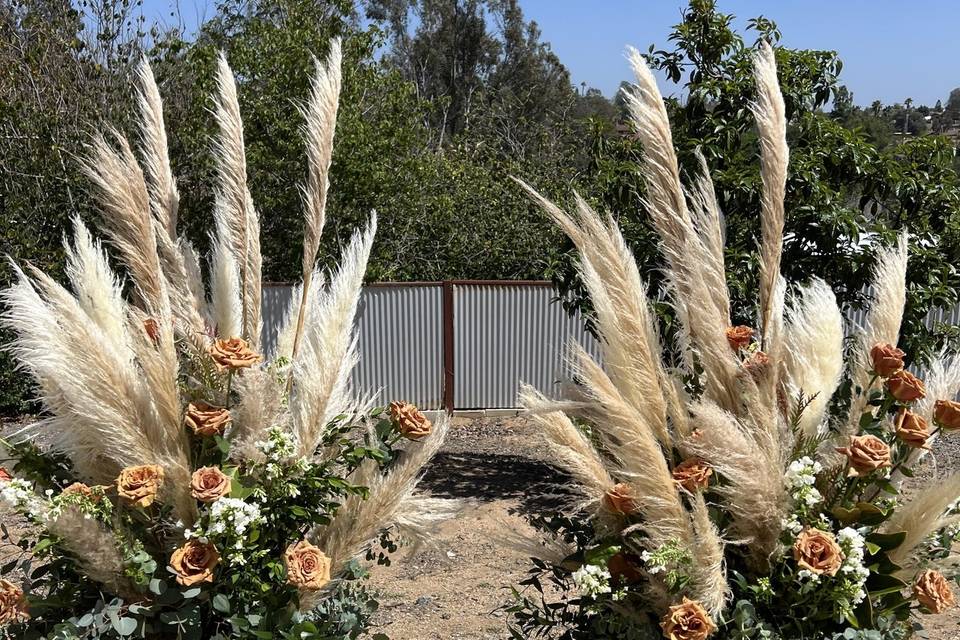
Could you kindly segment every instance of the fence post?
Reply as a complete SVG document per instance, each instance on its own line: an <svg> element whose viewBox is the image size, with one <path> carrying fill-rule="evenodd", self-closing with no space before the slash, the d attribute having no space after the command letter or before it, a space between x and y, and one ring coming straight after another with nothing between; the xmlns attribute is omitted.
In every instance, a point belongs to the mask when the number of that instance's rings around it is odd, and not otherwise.
<svg viewBox="0 0 960 640"><path fill-rule="evenodd" d="M454 285L453 281L445 280L442 285L442 316L443 338L444 376L443 397L443 405L447 412L451 412L455 409L454 388Z"/></svg>

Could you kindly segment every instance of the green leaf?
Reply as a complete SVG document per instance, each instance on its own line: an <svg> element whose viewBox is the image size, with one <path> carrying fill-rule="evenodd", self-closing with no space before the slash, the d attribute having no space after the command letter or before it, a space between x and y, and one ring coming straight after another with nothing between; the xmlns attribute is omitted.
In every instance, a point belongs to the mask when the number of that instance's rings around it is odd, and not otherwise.
<svg viewBox="0 0 960 640"><path fill-rule="evenodd" d="M902 544L906 537L906 532L898 532L889 534L875 533L870 534L865 538L867 542L871 543L879 547L880 549L888 551L896 548Z"/></svg>
<svg viewBox="0 0 960 640"><path fill-rule="evenodd" d="M190 599L195 597L199 595L203 590L199 587L194 587L182 591L181 595L185 599Z"/></svg>
<svg viewBox="0 0 960 640"><path fill-rule="evenodd" d="M213 608L218 611L225 614L229 614L230 610L230 600L226 595L218 593L213 597L212 602Z"/></svg>

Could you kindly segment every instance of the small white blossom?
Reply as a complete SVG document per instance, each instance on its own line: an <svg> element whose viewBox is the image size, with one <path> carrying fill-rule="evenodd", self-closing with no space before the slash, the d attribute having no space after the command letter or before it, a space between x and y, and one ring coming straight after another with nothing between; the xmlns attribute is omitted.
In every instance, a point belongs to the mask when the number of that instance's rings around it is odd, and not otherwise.
<svg viewBox="0 0 960 640"><path fill-rule="evenodd" d="M611 577L610 573L605 568L595 565L588 564L583 566L574 573L572 577L582 595L593 598L599 595L604 594L611 593L610 581Z"/></svg>
<svg viewBox="0 0 960 640"><path fill-rule="evenodd" d="M260 508L255 504L251 504L235 498L220 498L210 506L210 532L221 535L228 532L232 535L243 536L249 526L261 520Z"/></svg>

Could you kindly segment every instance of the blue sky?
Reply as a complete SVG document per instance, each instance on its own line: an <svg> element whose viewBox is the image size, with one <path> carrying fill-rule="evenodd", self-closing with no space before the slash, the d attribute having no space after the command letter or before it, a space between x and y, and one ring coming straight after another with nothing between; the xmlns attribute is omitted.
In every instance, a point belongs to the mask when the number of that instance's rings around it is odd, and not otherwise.
<svg viewBox="0 0 960 640"><path fill-rule="evenodd" d="M736 25L742 29L747 18L762 14L779 22L787 47L837 49L844 64L841 80L852 90L856 104L866 105L876 99L890 104L911 96L916 104L934 104L938 98L945 100L951 88L960 87L960 0L780 0L776 2L755 0L719 0L720 10L737 15ZM540 25L543 35L571 72L575 85L585 82L611 96L628 73L622 50L628 43L644 51L651 42L663 46L672 24L678 22L685 0L520 0L526 15ZM178 6L184 23L191 27L213 11L206 0L183 1ZM173 23L170 0L144 0L144 14Z"/></svg>

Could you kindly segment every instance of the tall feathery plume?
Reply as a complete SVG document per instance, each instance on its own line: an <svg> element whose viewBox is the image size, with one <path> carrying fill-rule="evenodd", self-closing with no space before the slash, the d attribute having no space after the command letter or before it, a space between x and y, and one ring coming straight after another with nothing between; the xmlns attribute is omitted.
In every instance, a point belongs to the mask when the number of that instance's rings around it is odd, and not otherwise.
<svg viewBox="0 0 960 640"><path fill-rule="evenodd" d="M309 312L313 321L305 325L300 350L292 361L290 374L294 379L289 405L292 416L292 426L300 445L302 455L313 455L326 424L351 404L349 389L350 374L356 362L356 354L353 324L362 289L363 279L376 230L376 215L373 215L365 231L356 233L344 253L339 271L332 278L329 287L310 303L316 307Z"/></svg>
<svg viewBox="0 0 960 640"><path fill-rule="evenodd" d="M114 150L103 135L96 137L90 147L88 156L81 167L93 183L103 209L104 229L112 243L116 247L136 286L136 292L145 311L155 316L169 316L169 304L167 286L161 266L148 193L143 173L126 139L114 131L114 137L120 150Z"/></svg>
<svg viewBox="0 0 960 640"><path fill-rule="evenodd" d="M260 324L261 282L256 276L260 269L259 234L259 221L248 190L243 128L235 80L225 57L222 53L218 61L215 117L220 130L216 145L217 155L218 183L214 214L217 230L216 239L225 246L217 250L231 252L239 273L242 335L256 351L260 347Z"/></svg>
<svg viewBox="0 0 960 640"><path fill-rule="evenodd" d="M726 341L725 331L729 325L729 313L723 309L722 303L704 307L702 302L722 299L723 294L717 295L711 290L720 285L715 277L708 279L703 274L723 271L722 263L716 265L717 255L715 250L707 248L715 245L714 233L709 226L703 231L711 237L706 240L700 238L689 209L682 184L667 111L653 75L639 51L628 48L628 59L634 72L636 84L623 92L631 118L644 150L643 176L647 190L645 200L646 208L661 240L661 249L667 264L667 281L674 293L673 300L686 340L699 356L704 368L706 394L732 412L739 408L737 376L739 366ZM705 268L704 261L713 262L711 266ZM700 188L702 198L708 193Z"/></svg>
<svg viewBox="0 0 960 640"><path fill-rule="evenodd" d="M844 364L843 359L844 321L833 292L825 282L815 278L809 285L800 288L792 300L788 314L785 333L784 378L791 403L798 400L801 392L808 403L799 420L799 431L809 439L824 433L827 427L824 420L830 400L841 382Z"/></svg>
<svg viewBox="0 0 960 640"><path fill-rule="evenodd" d="M762 42L754 60L754 74L757 90L757 99L751 106L757 125L761 151L761 175L763 186L761 201L761 237L760 286L759 291L761 330L763 334L763 347L770 353L767 333L772 321L771 316L776 312L774 308L775 290L779 279L785 215L784 202L789 152L786 140L786 123L785 108L777 77L777 69L774 51L767 42Z"/></svg>
<svg viewBox="0 0 960 640"><path fill-rule="evenodd" d="M325 209L329 180L328 175L333 153L333 144L341 84L341 41L337 38L330 41L330 48L325 64L315 60L316 72L313 80L310 100L303 114L306 122L305 131L309 167L306 186L304 190L305 208L305 221L301 295L291 351L291 358L296 356L303 331L304 322L320 240L325 221Z"/></svg>
<svg viewBox="0 0 960 640"><path fill-rule="evenodd" d="M198 293L185 255L179 246L176 232L179 203L179 196L169 160L161 97L151 67L145 58L137 69L140 86L138 97L140 116L140 136L151 209L161 229L156 234L158 253L164 274L167 280L172 310L179 325L178 329L199 346L204 342L205 326L201 312L203 295Z"/></svg>
<svg viewBox="0 0 960 640"><path fill-rule="evenodd" d="M873 367L870 354L872 347L878 343L897 345L906 301L906 274L908 258L908 234L903 232L895 246L878 252L870 286L873 301L867 313L864 325L859 332L860 338L855 346L851 375L851 401L848 419L838 435L842 439L857 432L860 419L867 406L870 392L879 382L870 385L870 372Z"/></svg>
<svg viewBox="0 0 960 640"><path fill-rule="evenodd" d="M960 524L960 515L946 515L950 505L955 502L960 494L960 473L956 473L948 477L931 480L925 488L915 493L902 503L898 507L883 527L885 533L907 533L903 543L888 553L889 560L902 567L898 577L910 579L917 570L920 557L916 552L921 544L933 533L944 527Z"/></svg>

